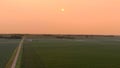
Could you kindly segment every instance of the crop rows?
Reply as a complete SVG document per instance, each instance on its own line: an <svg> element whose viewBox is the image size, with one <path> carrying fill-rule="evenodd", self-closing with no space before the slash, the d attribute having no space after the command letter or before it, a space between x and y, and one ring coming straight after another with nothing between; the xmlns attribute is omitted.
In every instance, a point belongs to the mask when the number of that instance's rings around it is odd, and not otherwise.
<svg viewBox="0 0 120 68"><path fill-rule="evenodd" d="M7 40L4 39L0 39L0 68L5 68L5 66L9 60L14 50L18 44L19 40L9 40L5 39Z"/></svg>
<svg viewBox="0 0 120 68"><path fill-rule="evenodd" d="M71 40L67 40L47 39L41 39L37 40L33 40L32 42L25 42L23 48L23 52L21 64L21 68L119 68L120 66L120 43L119 41L103 40Z"/></svg>

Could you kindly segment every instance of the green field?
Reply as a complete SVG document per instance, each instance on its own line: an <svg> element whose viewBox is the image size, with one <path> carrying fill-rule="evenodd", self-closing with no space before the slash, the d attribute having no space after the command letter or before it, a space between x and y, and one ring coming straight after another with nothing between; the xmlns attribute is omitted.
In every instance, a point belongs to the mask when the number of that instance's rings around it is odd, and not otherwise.
<svg viewBox="0 0 120 68"><path fill-rule="evenodd" d="M25 42L23 48L23 52L21 64L21 68L120 68L120 40L118 39L93 39L75 40L68 40L62 39L64 40L56 39L35 39L31 42Z"/></svg>
<svg viewBox="0 0 120 68"><path fill-rule="evenodd" d="M0 68L5 68L5 66L10 58L14 50L18 44L19 40L15 40L7 39L0 39Z"/></svg>

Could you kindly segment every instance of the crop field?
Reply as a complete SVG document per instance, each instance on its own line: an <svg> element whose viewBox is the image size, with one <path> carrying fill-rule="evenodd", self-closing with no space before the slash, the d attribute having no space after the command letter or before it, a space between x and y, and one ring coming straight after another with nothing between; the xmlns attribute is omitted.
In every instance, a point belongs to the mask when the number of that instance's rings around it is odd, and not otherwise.
<svg viewBox="0 0 120 68"><path fill-rule="evenodd" d="M18 44L19 42L19 40L15 40L7 39L0 39L0 68L5 68L5 66L10 58L14 50Z"/></svg>
<svg viewBox="0 0 120 68"><path fill-rule="evenodd" d="M21 68L120 68L120 40L118 39L88 39L76 40L58 39L33 39L33 41L26 41L24 44L23 49L23 53L21 63Z"/></svg>

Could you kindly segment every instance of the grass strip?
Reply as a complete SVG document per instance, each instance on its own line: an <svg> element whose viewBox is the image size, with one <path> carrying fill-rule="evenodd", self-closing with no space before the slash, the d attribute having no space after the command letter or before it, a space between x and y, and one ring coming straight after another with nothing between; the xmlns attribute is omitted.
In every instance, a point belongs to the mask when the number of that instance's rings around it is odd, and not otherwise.
<svg viewBox="0 0 120 68"><path fill-rule="evenodd" d="M23 50L23 46L22 46L18 59L16 64L16 68L20 68L21 66L21 61L23 52L22 48Z"/></svg>
<svg viewBox="0 0 120 68"><path fill-rule="evenodd" d="M11 68L12 63L14 59L17 52L18 47L16 47L12 55L11 56L11 57L8 61L8 62L5 67L6 68Z"/></svg>

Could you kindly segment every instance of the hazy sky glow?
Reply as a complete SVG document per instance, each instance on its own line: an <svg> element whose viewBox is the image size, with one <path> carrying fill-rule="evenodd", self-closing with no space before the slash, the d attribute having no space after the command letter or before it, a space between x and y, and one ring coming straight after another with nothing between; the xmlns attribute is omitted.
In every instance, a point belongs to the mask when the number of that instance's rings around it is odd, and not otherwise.
<svg viewBox="0 0 120 68"><path fill-rule="evenodd" d="M28 33L47 34L86 34L115 34L120 35L120 0L0 0L0 33ZM61 11L61 9L64 9L64 11Z"/></svg>

